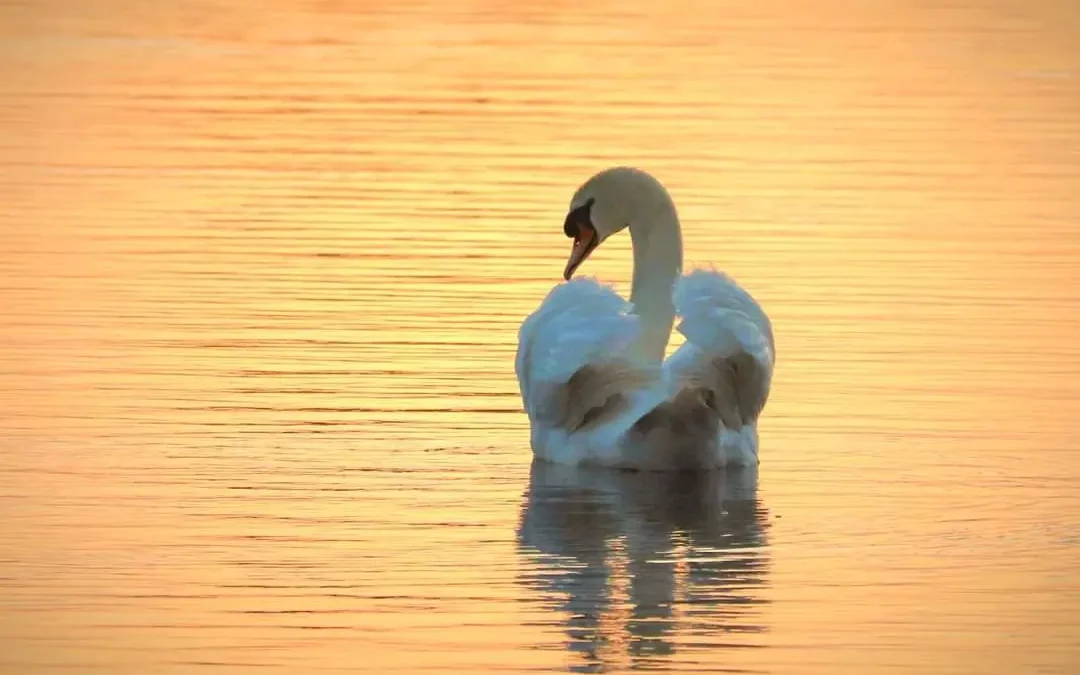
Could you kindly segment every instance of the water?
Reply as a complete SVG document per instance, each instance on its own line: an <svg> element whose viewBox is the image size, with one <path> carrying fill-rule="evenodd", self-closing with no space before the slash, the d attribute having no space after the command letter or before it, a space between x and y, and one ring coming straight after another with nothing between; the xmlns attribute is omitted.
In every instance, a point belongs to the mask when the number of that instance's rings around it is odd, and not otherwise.
<svg viewBox="0 0 1080 675"><path fill-rule="evenodd" d="M792 2L556 3L66 2L0 8L0 291L5 329L0 334L0 672L14 673L616 672L634 668L687 672L844 673L1076 673L1080 665L1080 348L1077 344L1080 292L1080 17L1073 2L814 3ZM560 228L572 190L595 169L627 162L647 168L667 183L681 209L689 263L721 265L761 298L774 320L780 361L761 430L763 461L758 471L706 477L647 477L533 467L512 364L518 324L559 278L569 246ZM607 242L582 270L627 285L629 240Z"/></svg>

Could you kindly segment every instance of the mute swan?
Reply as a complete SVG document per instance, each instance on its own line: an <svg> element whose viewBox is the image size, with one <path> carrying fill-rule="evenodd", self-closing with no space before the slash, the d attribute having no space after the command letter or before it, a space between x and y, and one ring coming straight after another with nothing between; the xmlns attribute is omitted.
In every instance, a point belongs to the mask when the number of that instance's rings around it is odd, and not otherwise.
<svg viewBox="0 0 1080 675"><path fill-rule="evenodd" d="M594 175L575 192L563 227L566 235L574 240L562 283L556 286L521 326L515 366L525 410L531 423L531 444L535 458L553 463L647 470L700 470L758 464L757 421L769 394L774 362L774 346L771 323L754 298L723 273L698 270L682 277L682 235L675 205L661 182L642 170L617 166ZM571 279L575 271L604 240L626 227L631 231L634 265L630 302L591 278ZM665 361L664 356L676 314L682 317L678 329L687 342Z"/></svg>

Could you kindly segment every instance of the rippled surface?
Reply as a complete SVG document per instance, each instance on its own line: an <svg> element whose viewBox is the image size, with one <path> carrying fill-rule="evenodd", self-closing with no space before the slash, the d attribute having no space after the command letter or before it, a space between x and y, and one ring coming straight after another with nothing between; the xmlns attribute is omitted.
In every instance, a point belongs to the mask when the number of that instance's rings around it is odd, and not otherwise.
<svg viewBox="0 0 1080 675"><path fill-rule="evenodd" d="M1080 348L1077 344L1080 291L1080 17L1073 2L968 1L865 3L610 2L523 4L484 2L67 2L9 3L0 10L0 293L4 325L0 337L0 668L4 673L625 671L825 673L1073 673L1080 669ZM568 245L559 230L572 189L597 168L618 162L645 166L669 184L683 215L688 262L723 266L759 296L773 317L781 360L763 426L760 470L702 477L639 476L532 467L512 364L518 323L559 277ZM626 238L608 242L583 271L622 282L630 276Z"/></svg>

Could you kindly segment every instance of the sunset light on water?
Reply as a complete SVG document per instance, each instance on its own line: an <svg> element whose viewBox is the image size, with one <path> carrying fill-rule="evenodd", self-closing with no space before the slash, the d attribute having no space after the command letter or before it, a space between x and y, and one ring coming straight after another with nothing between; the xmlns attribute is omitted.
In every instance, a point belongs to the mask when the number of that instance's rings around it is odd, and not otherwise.
<svg viewBox="0 0 1080 675"><path fill-rule="evenodd" d="M1080 12L1066 0L841 3L759 2L366 2L49 0L0 6L0 304L0 673L45 673L614 672L643 669L677 672L1067 675L1080 670L1080 312ZM755 469L698 475L648 475L531 464L530 431L513 369L519 326L561 279L570 244L562 229L573 191L597 170L630 163L660 177L679 207L687 268L716 265L749 289L771 316L778 356ZM631 243L625 232L606 241L578 270L630 292Z"/></svg>

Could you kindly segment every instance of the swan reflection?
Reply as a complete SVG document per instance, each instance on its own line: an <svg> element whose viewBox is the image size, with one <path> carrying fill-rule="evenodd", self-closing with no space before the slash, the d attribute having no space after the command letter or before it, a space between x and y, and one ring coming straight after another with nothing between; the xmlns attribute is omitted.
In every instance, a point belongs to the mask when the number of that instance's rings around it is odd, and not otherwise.
<svg viewBox="0 0 1080 675"><path fill-rule="evenodd" d="M637 473L533 463L518 534L519 553L529 559L527 584L540 593L547 606L562 613L568 650L580 654L571 670L596 673L609 667L642 666L673 653L676 647L756 646L756 635L766 630L759 615L768 562L765 545L766 513L757 500L757 467L705 473Z"/></svg>

